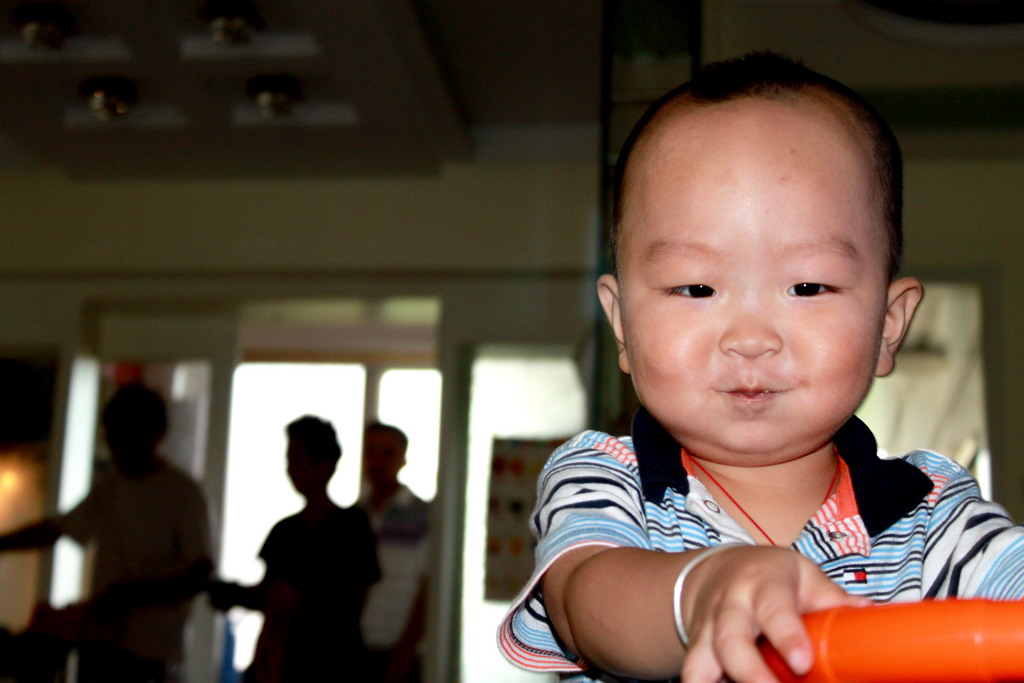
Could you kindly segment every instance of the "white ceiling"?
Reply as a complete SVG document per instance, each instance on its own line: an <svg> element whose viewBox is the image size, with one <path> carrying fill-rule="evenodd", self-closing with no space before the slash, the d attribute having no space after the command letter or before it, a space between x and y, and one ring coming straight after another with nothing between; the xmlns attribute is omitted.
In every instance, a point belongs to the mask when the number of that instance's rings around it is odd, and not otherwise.
<svg viewBox="0 0 1024 683"><path fill-rule="evenodd" d="M7 166L26 156L82 176L190 176L361 175L434 172L447 161L472 159L476 135L523 128L597 126L600 88L600 3L590 0L462 2L458 0L256 0L267 26L247 45L232 47L213 42L199 13L202 0L65 0L80 29L59 51L27 48L8 19L18 0L0 0L0 125ZM93 119L78 93L80 83L91 76L125 76L137 83L139 102L126 117L105 123ZM261 120L244 89L252 75L290 73L303 81L305 98L288 118Z"/></svg>
<svg viewBox="0 0 1024 683"><path fill-rule="evenodd" d="M58 52L26 48L8 18L19 0L0 0L0 167L56 166L77 177L205 177L344 176L436 173L445 163L544 154L596 155L601 117L602 1L593 0L255 0L267 25L247 46L229 47L214 43L198 13L203 0L64 0L81 28ZM703 0L701 54L704 61L766 47L803 58L808 64L860 89L882 93L961 90L988 88L1024 98L1024 24L990 27L944 25L901 18L870 7L862 0ZM911 125L897 131L910 155L1024 155L1024 113L1009 112L997 125ZM136 82L141 101L125 118L105 123L92 119L77 91L86 77L122 75ZM305 98L288 118L267 121L258 116L244 89L249 77L288 72L303 81ZM616 87L667 88L686 77L685 62L671 58L628 64L634 81ZM934 114L933 99L910 99L909 109ZM629 119L638 102L612 113Z"/></svg>

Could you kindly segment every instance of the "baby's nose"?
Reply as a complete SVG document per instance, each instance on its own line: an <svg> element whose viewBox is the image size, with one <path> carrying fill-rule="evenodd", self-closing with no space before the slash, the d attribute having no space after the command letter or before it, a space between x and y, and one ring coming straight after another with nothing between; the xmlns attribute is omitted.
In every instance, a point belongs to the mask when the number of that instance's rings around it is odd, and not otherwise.
<svg viewBox="0 0 1024 683"><path fill-rule="evenodd" d="M721 340L721 350L727 354L732 354L748 358L757 358L764 355L779 352L782 347L782 338L770 315L764 312L744 312L733 317L723 334Z"/></svg>

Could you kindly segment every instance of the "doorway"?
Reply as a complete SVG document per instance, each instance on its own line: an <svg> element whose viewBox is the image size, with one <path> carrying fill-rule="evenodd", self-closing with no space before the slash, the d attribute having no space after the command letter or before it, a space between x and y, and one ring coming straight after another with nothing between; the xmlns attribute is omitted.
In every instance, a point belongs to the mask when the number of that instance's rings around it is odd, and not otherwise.
<svg viewBox="0 0 1024 683"><path fill-rule="evenodd" d="M286 424L299 417L311 414L331 422L337 432L343 455L329 487L331 498L342 507L355 504L361 491L360 457L364 424L375 419L399 427L410 437L406 464L398 478L420 498L430 501L436 493L440 427L441 373L435 366L435 337L440 305L433 299L401 298L372 301L349 299L273 301L243 307L239 334L242 362L235 369L232 387L220 568L221 578L250 585L260 582L265 567L257 555L267 534L275 522L300 510L304 501L292 488L285 473ZM261 613L237 608L228 612L225 626L229 635L231 670L239 673L249 666L262 623Z"/></svg>

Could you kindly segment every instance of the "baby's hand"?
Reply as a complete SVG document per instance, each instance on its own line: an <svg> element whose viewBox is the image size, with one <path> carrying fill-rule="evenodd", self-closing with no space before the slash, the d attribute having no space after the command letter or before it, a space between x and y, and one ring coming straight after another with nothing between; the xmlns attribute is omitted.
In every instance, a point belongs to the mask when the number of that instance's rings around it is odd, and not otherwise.
<svg viewBox="0 0 1024 683"><path fill-rule="evenodd" d="M683 662L681 676L686 683L716 683L724 678L743 683L773 683L777 681L764 662L754 642L761 633L771 642L797 674L806 673L812 662L812 648L800 617L804 613L845 605L866 605L871 601L848 595L809 560L790 549L751 546L728 549L709 557L694 568L687 578L683 593L683 611L691 646Z"/></svg>

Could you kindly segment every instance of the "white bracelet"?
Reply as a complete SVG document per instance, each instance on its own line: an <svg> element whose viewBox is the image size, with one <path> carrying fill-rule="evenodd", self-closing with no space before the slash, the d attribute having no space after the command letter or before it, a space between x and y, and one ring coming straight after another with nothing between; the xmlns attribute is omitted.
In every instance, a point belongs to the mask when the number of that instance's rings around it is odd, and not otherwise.
<svg viewBox="0 0 1024 683"><path fill-rule="evenodd" d="M731 543L710 547L697 551L695 555L680 571L676 579L673 590L673 609L675 624L678 636L684 647L689 647L689 639L683 622L681 600L685 579L696 566L709 557L719 551L740 545L735 543Z"/></svg>

